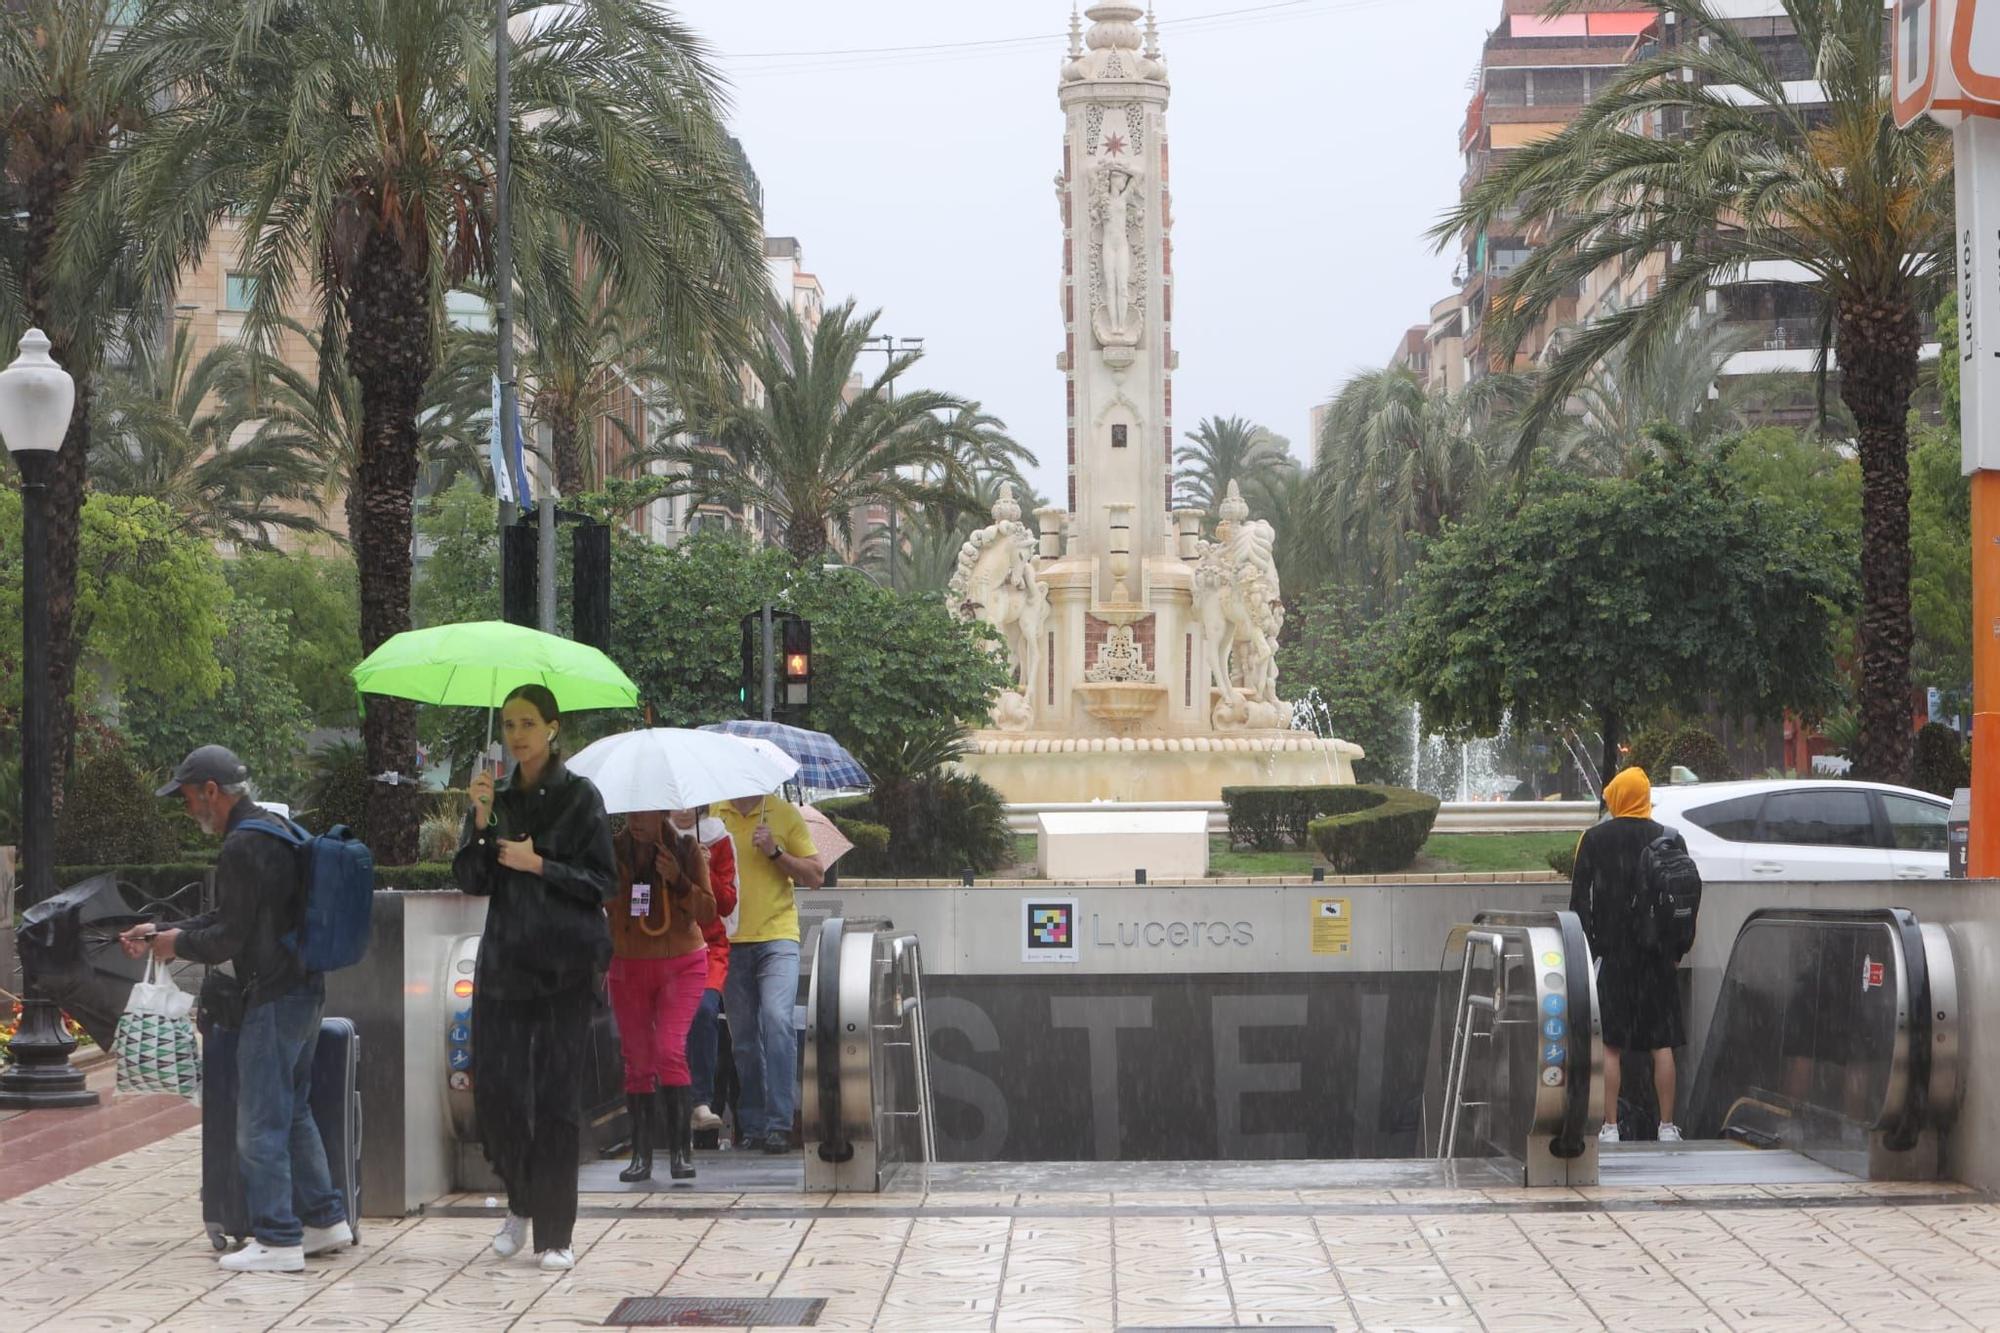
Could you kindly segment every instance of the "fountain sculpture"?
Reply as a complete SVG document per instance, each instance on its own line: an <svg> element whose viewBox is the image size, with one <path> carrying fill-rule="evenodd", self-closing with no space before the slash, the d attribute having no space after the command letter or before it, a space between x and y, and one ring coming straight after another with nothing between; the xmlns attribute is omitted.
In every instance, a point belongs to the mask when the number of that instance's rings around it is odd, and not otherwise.
<svg viewBox="0 0 2000 1333"><path fill-rule="evenodd" d="M1202 536L1203 512L1173 507L1171 210L1165 116L1169 87L1152 20L1134 3L1097 3L1086 35L1074 17L1058 95L1067 120L1063 164L1056 186L1064 233L1061 301L1068 400L1068 504L1037 511L1038 538L1009 490L962 549L950 594L956 613L994 626L1014 669L1014 687L1002 694L965 764L1013 801L1214 800L1225 785L1351 783L1358 746L1291 728L1293 708L1278 695L1276 652L1284 618L1269 522L1254 519L1233 481L1219 507L1213 540Z"/></svg>

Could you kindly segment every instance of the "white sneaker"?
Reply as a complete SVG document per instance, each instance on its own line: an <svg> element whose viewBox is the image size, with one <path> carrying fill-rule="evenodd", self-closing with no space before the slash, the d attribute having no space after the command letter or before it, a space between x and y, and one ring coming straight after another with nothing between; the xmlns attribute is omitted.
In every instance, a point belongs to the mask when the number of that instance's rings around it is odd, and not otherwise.
<svg viewBox="0 0 2000 1333"><path fill-rule="evenodd" d="M1600 1128L1599 1139L1600 1144L1613 1143L1618 1143L1620 1139L1618 1128L1615 1121L1608 1121Z"/></svg>
<svg viewBox="0 0 2000 1333"><path fill-rule="evenodd" d="M305 1254L302 1246L267 1246L257 1240L252 1240L241 1249L222 1255L218 1261L219 1268L233 1272L303 1272L305 1265Z"/></svg>
<svg viewBox="0 0 2000 1333"><path fill-rule="evenodd" d="M693 1108L690 1119L690 1128L695 1131L703 1131L721 1129L724 1120L705 1104L699 1104Z"/></svg>
<svg viewBox="0 0 2000 1333"><path fill-rule="evenodd" d="M501 1258L511 1258L522 1249L526 1241L531 1219L510 1213L502 1227L494 1236L491 1242L491 1248Z"/></svg>
<svg viewBox="0 0 2000 1333"><path fill-rule="evenodd" d="M330 1227L305 1226L302 1248L305 1257L317 1257L354 1244L354 1237L349 1223L343 1220Z"/></svg>
<svg viewBox="0 0 2000 1333"><path fill-rule="evenodd" d="M1670 1122L1664 1122L1659 1126L1658 1141L1665 1143L1670 1142L1677 1143L1683 1141L1683 1137L1677 1126Z"/></svg>
<svg viewBox="0 0 2000 1333"><path fill-rule="evenodd" d="M575 1262L573 1251L569 1249L552 1249L540 1253L539 1266L542 1271L549 1272L567 1271L574 1268Z"/></svg>

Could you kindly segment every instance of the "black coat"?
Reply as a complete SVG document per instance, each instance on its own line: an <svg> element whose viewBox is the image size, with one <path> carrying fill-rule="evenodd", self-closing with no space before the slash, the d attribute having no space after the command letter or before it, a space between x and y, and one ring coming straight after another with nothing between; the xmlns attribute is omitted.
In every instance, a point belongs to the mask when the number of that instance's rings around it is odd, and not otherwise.
<svg viewBox="0 0 2000 1333"><path fill-rule="evenodd" d="M1652 819L1616 818L1599 823L1582 834L1573 870L1570 909L1580 917L1594 956L1601 958L1629 959L1641 953L1635 920L1638 895L1642 886L1641 860L1646 847L1668 831Z"/></svg>
<svg viewBox="0 0 2000 1333"><path fill-rule="evenodd" d="M258 1006L288 993L308 979L294 947L283 938L298 928L303 902L303 883L299 852L275 835L240 827L248 819L276 820L249 800L239 800L231 810L215 873L217 910L182 923L174 951L179 958L211 965L228 963L243 992L244 1008Z"/></svg>
<svg viewBox="0 0 2000 1333"><path fill-rule="evenodd" d="M465 893L491 897L478 964L478 983L483 993L528 997L547 995L591 981L609 965L612 945L602 905L617 886L610 825L601 796L591 781L571 773L553 757L535 788L520 789L518 772L497 787L492 819L483 831L467 815L462 842L453 864L455 880ZM545 863L540 876L506 868L498 861L498 841L528 836Z"/></svg>

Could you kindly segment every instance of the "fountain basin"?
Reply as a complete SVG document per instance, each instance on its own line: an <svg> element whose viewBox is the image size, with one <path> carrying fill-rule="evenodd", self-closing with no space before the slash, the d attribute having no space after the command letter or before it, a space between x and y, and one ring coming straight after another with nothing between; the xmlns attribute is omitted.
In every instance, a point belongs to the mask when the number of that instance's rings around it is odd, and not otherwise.
<svg viewBox="0 0 2000 1333"><path fill-rule="evenodd" d="M957 762L996 788L1006 802L1035 804L1101 801L1220 801L1223 787L1240 786L1352 784L1354 761L1364 757L1360 747L1342 740L1324 740L1300 731L1272 731L1196 736L1153 735L1078 737L980 731L973 735L973 749Z"/></svg>
<svg viewBox="0 0 2000 1333"><path fill-rule="evenodd" d="M1157 712L1167 697L1167 686L1156 682L1087 682L1074 687L1075 696L1089 714L1101 721L1122 728L1146 718Z"/></svg>

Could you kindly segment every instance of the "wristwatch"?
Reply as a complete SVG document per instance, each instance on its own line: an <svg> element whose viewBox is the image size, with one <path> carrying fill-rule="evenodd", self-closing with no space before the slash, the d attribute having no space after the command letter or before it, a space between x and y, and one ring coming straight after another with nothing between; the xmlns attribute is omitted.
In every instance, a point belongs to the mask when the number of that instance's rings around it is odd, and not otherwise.
<svg viewBox="0 0 2000 1333"><path fill-rule="evenodd" d="M773 862L778 861L783 854L783 850L782 846L775 846L767 855Z"/></svg>

